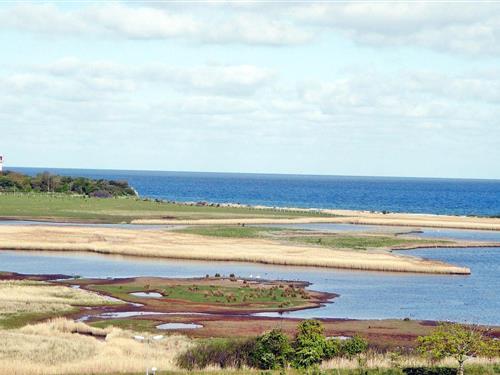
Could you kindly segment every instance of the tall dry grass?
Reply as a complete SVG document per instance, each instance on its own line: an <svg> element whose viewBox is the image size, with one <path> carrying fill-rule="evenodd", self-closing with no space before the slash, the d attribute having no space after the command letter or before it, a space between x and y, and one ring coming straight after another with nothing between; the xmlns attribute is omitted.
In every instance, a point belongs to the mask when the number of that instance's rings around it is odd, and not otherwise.
<svg viewBox="0 0 500 375"><path fill-rule="evenodd" d="M36 281L22 280L0 280L0 326L3 320L13 315L30 314L34 313L39 314L65 313L74 309L74 306L94 306L107 304L111 303L106 298L94 293L78 289Z"/></svg>
<svg viewBox="0 0 500 375"><path fill-rule="evenodd" d="M398 357L398 360L391 359L390 353L388 354L372 353L370 352L360 358L366 360L365 367L370 368L419 367L429 366L429 362L420 356L412 355L403 355ZM359 368L359 363L358 358L349 359L340 357L323 362L320 367L323 369L331 369L335 368L348 369L354 369ZM496 363L500 363L500 358L494 359L479 357L476 358L469 358L466 363L468 365L490 365ZM451 358L446 358L437 364L447 367L456 367L457 363L455 359Z"/></svg>
<svg viewBox="0 0 500 375"><path fill-rule="evenodd" d="M232 261L249 262L282 265L324 267L366 270L452 274L470 274L469 268L455 266L436 261L425 260L413 257L396 255L384 252L335 250L323 248L284 244L277 241L261 239L207 237L189 234L157 230L138 230L106 228L34 226L1 226L0 231L0 249L71 251L84 251L97 253L195 260Z"/></svg>
<svg viewBox="0 0 500 375"><path fill-rule="evenodd" d="M82 323L77 323L60 318L49 322L28 326L16 330L0 331L0 374L19 375L89 374L97 374L145 372L146 367L156 367L161 370L170 370L175 369L175 357L182 351L186 350L191 344L190 340L182 336L166 336L163 340L154 341L149 344L138 342L132 338L134 333L115 328L106 330L101 330L90 327ZM102 341L79 333L107 334L106 338Z"/></svg>

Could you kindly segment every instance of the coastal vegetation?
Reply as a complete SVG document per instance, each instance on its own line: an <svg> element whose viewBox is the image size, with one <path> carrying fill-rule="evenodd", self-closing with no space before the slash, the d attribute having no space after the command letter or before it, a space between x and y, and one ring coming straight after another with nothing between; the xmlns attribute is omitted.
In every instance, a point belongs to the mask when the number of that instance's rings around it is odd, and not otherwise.
<svg viewBox="0 0 500 375"><path fill-rule="evenodd" d="M485 337L484 330L478 327L456 324L445 323L440 325L432 334L424 337L419 337L419 351L426 356L432 361L438 361L448 357L454 358L458 364L458 368L457 375L463 375L465 361L470 358L483 355L487 357L495 358L500 356L500 345L498 340Z"/></svg>
<svg viewBox="0 0 500 375"><path fill-rule="evenodd" d="M141 199L137 197L118 197L114 199L101 199L94 197L56 193L4 193L0 192L0 217L12 219L21 219L52 221L100 223L129 223L133 221L142 219L197 220L225 218L241 219L248 218L279 218L326 217L331 215L302 211L287 211L275 209L256 209L249 207L240 207L213 205L184 204L148 199Z"/></svg>
<svg viewBox="0 0 500 375"><path fill-rule="evenodd" d="M180 233L171 230L151 229L146 230L78 226L60 226L0 225L0 249L11 250L62 251L81 251L105 254L212 261L232 261L301 266L341 268L347 269L454 274L470 274L469 268L450 265L442 262L392 254L379 248L374 251L352 251L348 249L334 249L321 246L303 245L274 239L260 238L227 238ZM432 246L429 242L426 246Z"/></svg>
<svg viewBox="0 0 500 375"><path fill-rule="evenodd" d="M171 335L165 336L160 340L152 340L148 343L139 342L133 338L142 332L124 330L117 328L112 328L104 330L91 327L82 323L78 323L61 318L46 322L25 326L18 329L0 330L0 373L14 375L92 374L144 374L145 369L154 365L162 371L177 369L175 358L192 345L191 340L179 335Z"/></svg>
<svg viewBox="0 0 500 375"><path fill-rule="evenodd" d="M20 327L29 322L49 317L71 313L79 310L77 306L100 306L112 304L111 302L100 295L90 292L61 285L55 285L40 281L24 280L0 280L0 328L13 328Z"/></svg>
<svg viewBox="0 0 500 375"><path fill-rule="evenodd" d="M93 179L82 177L59 176L47 172L38 174L34 177L11 171L0 172L0 192L20 192L27 193L32 192L77 194L89 197L107 198L121 196L137 196L136 192L130 187L127 181L121 181L101 179Z"/></svg>
<svg viewBox="0 0 500 375"><path fill-rule="evenodd" d="M209 339L195 340L176 334L163 335L160 340L151 340L146 343L135 340L135 336L151 337L151 333L112 327L101 329L62 318L8 330L0 330L0 373L17 375L88 374L142 374L146 368L157 367L160 374L264 374L276 375L285 373L290 375L307 374L357 375L361 374L382 375L456 375L456 365L452 359L445 359L437 363L431 363L414 352L380 352L367 347L365 339L357 338L342 340L319 335L316 329L308 329L308 325L317 325L311 321L301 322L303 329L292 336L286 335L277 328L256 337L233 339ZM500 366L497 358L476 357L469 360L465 367L466 375L489 375L498 374ZM296 361L298 350L300 359L310 358L309 353L313 353L314 358L323 349L321 363L314 363L305 367ZM277 369L262 370L272 367Z"/></svg>
<svg viewBox="0 0 500 375"><path fill-rule="evenodd" d="M188 370L203 369L209 366L218 366L222 368L240 368L244 366L264 370L272 370L293 368L298 369L307 369L318 366L325 360L330 360L336 357L342 357L351 359L367 351L368 343L363 338L356 336L345 340L335 339L327 339L324 334L324 330L321 323L316 320L305 320L298 324L296 336L292 341L281 329L274 329L258 337L243 339L219 339L203 340L178 357L177 363L180 367Z"/></svg>
<svg viewBox="0 0 500 375"><path fill-rule="evenodd" d="M177 357L177 363L180 367L191 371L195 369L202 370L208 367L231 368L251 368L263 370L278 370L283 374L292 369L318 374L329 373L327 369L333 367L346 369L346 364L355 360L358 374L369 374L377 363L376 374L435 374L439 375L456 374L462 375L464 370L463 361L459 363L458 370L451 367L442 367L449 364L450 359L455 358L466 349L468 358L483 358L483 363L487 362L487 357L492 358L491 364L497 362L500 352L494 340L482 336L479 330L474 330L473 339L469 333L473 329L468 326L449 324L437 327L430 335L418 338L421 346L417 349L425 356L439 353L439 357L433 357L432 363L418 358L418 352L377 352L370 348L366 340L358 336L346 339L326 338L321 322L314 320L304 320L298 324L293 340L280 329L274 329L260 336L243 339L218 339L202 340ZM497 364L492 366L481 366L469 372L481 374L494 373L498 370ZM492 357L491 347L496 348Z"/></svg>
<svg viewBox="0 0 500 375"><path fill-rule="evenodd" d="M247 281L231 275L227 277L210 277L190 279L142 278L105 280L82 279L69 281L86 289L108 295L118 299L144 305L146 310L163 311L201 311L206 312L229 311L278 311L293 308L297 309L307 307L318 306L321 301L325 301L334 296L329 294L310 291L304 288L305 284L297 282L271 282Z"/></svg>
<svg viewBox="0 0 500 375"><path fill-rule="evenodd" d="M380 234L359 233L355 235L343 233L328 233L312 231L287 229L275 227L242 226L218 225L220 226L191 226L177 230L177 232L195 234L204 236L238 238L265 238L296 243L341 249L362 250L373 248L382 248L386 249L416 247L421 246L451 243L451 241L435 240L430 240L415 238L402 238L394 235L386 234Z"/></svg>
<svg viewBox="0 0 500 375"><path fill-rule="evenodd" d="M385 322L338 321L325 323L315 320L250 320L249 324L264 331L251 336L236 328L228 317L221 314L221 321L213 321L219 326L225 326L226 335L214 338L212 332L208 338L197 339L164 332L160 340L135 340L137 336L149 338L160 333L153 326L159 323L146 319L113 319L86 324L55 316L74 314L74 310L90 307L96 311L122 311L124 306L110 303L106 295L130 296L131 291L171 293L172 302L164 304L165 310L154 304L148 305L146 300L157 301L157 298L128 299L145 304L144 309L151 311L169 311L168 306L186 311L186 306L217 305L211 294L206 296L202 287L213 285L213 294L236 292L230 288L243 288L241 299L251 290L263 289L255 295L255 304L275 303L273 296L286 292L292 293L290 285L260 281L249 286L235 277L209 277L197 279L168 279L152 278L105 280L80 279L52 282L33 280L42 277L7 273L1 273L0 292L2 317L20 316L33 311L43 312L45 316L39 316L33 320L49 319L43 322L28 324L30 320L20 320L13 325L0 327L0 373L45 375L58 373L85 374L141 374L145 368L154 366L160 369L158 373L179 374L191 373L206 374L270 374L384 374L388 375L455 374L462 354L469 359L464 364L465 374L490 375L498 374L500 350L496 334L482 327L449 324L437 327L427 324L421 325L421 335L416 350L412 345L386 348L376 345L375 333ZM400 320L398 327L392 324L386 333L380 332L381 339L386 342L391 331L399 330L399 335L408 336L401 327L412 328L416 322ZM331 334L332 326L343 332L353 332L351 326L367 324L359 337L355 332L349 337L337 337ZM114 287L109 290L101 288L99 295L87 290L97 285ZM79 284L81 288L70 288L64 284ZM176 321L175 315L167 315L166 319ZM293 288L297 296L301 294L297 285ZM209 316L200 319L213 319Z"/></svg>

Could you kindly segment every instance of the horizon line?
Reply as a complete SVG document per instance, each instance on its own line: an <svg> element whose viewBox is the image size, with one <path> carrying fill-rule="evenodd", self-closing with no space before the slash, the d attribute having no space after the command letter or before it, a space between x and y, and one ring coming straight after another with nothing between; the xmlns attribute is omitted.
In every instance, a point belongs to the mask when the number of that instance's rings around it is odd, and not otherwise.
<svg viewBox="0 0 500 375"><path fill-rule="evenodd" d="M494 181L500 181L500 178L489 178L467 177L442 177L420 176L405 176L383 175L357 175L341 174L289 173L263 172L227 172L213 171L167 170L145 169L125 169L103 168L88 168L66 167L49 167L17 166L5 167L4 165L4 171L17 168L24 169L37 169L41 170L45 169L50 170L79 170L102 171L125 172L148 172L171 173L178 173L209 174L218 174L233 175L237 174L242 175L258 175L281 176L325 177L343 177L366 178L378 178L399 179L403 178L414 179L426 179L449 180L471 180Z"/></svg>

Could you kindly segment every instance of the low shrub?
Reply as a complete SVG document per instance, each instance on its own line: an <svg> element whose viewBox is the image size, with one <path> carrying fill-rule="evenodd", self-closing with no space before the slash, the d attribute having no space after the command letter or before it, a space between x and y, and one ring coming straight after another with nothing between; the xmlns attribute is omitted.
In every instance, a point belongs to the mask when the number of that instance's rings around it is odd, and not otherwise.
<svg viewBox="0 0 500 375"><path fill-rule="evenodd" d="M222 368L232 367L239 368L243 366L253 366L253 359L252 354L254 353L256 340L252 338L244 340L232 339L212 339L200 342L195 346L189 349L177 358L177 365L181 368L191 371L195 369L203 369L209 366L218 366Z"/></svg>
<svg viewBox="0 0 500 375"><path fill-rule="evenodd" d="M341 340L337 339L330 339L326 341L326 343L324 355L324 359L333 359L333 358L341 356L342 352L342 344Z"/></svg>
<svg viewBox="0 0 500 375"><path fill-rule="evenodd" d="M320 322L316 320L305 320L298 325L298 331L294 343L295 354L293 364L294 368L308 368L320 364L326 355L327 341L324 335L324 329Z"/></svg>
<svg viewBox="0 0 500 375"><path fill-rule="evenodd" d="M345 357L352 358L358 355L367 351L368 345L367 341L362 338L358 336L354 336L353 338L342 341L340 354Z"/></svg>
<svg viewBox="0 0 500 375"><path fill-rule="evenodd" d="M356 336L348 340L326 339L321 321L313 320L305 320L299 324L295 339L292 344L287 336L282 330L276 329L256 338L244 340L226 339L216 339L201 341L195 346L178 357L177 362L178 366L186 370L203 369L209 366L217 366L221 368L233 367L238 368L245 366L266 370L286 369L290 364L295 368L309 372L319 370L319 366L323 360L338 357L358 358L364 360L358 355L367 351L368 343L360 337Z"/></svg>
<svg viewBox="0 0 500 375"><path fill-rule="evenodd" d="M266 370L271 369L286 368L293 355L293 349L287 336L281 331L281 330L275 329L272 331L257 338L255 345L255 349L252 356L252 365L257 368Z"/></svg>

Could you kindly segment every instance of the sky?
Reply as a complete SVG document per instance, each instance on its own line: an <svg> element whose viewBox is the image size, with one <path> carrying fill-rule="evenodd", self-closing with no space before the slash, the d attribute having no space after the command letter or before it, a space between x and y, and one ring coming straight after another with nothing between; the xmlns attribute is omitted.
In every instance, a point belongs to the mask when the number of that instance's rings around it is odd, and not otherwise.
<svg viewBox="0 0 500 375"><path fill-rule="evenodd" d="M291 2L184 1L14 2L4 1L0 3L0 154L4 155L6 166L183 171L195 171L474 178L500 179L500 2L405 1Z"/></svg>

